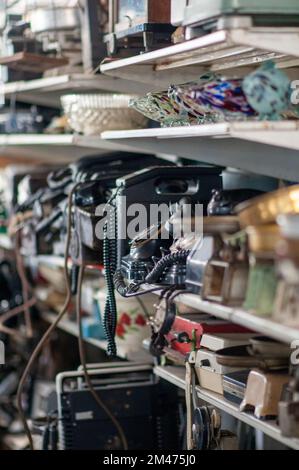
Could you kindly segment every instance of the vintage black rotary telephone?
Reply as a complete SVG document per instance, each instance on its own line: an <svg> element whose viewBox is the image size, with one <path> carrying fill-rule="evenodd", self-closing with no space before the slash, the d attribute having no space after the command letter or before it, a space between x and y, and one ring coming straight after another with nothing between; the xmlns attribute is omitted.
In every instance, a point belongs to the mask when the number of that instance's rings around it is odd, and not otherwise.
<svg viewBox="0 0 299 470"><path fill-rule="evenodd" d="M182 205L199 203L203 204L205 210L213 188L221 188L222 182L219 169L195 166L193 167L171 167L153 168L134 173L117 181L116 210L118 234L132 221L133 216L127 216L127 221L123 220L124 215L133 204L137 202L143 206L147 212L147 229L142 232L132 241L127 237L118 237L117 246L117 266L126 280L135 282L144 281L149 284L160 281L159 271L163 275L163 265L165 264L164 271L180 255L174 254L172 259L169 249L174 241L171 230L171 224L168 224L169 218ZM154 204L158 205L165 204L169 206L169 210L167 218L163 220L159 220L157 224L151 225L150 209ZM156 265L157 270L145 281L147 277ZM165 258L161 266L157 265L162 257Z"/></svg>
<svg viewBox="0 0 299 470"><path fill-rule="evenodd" d="M22 228L21 233L21 239L22 251L26 256L41 254L52 254L52 249L51 238L53 237L53 233L51 225L53 216L57 211L57 207L65 197L64 191L60 190L52 191L47 185L47 177L52 168L48 166L46 167L40 167L39 170L30 174L28 169L28 174L24 176L18 181L16 189L16 202L13 209L13 215L11 227L12 231L15 229Z"/></svg>
<svg viewBox="0 0 299 470"><path fill-rule="evenodd" d="M22 234L22 243L23 253L27 255L49 255L53 253L53 243L59 238L61 221L61 216L63 209L66 196L63 189L52 190L46 187L38 190L25 201L22 205L18 207L17 212L24 215ZM26 214L31 214L31 216L27 218Z"/></svg>
<svg viewBox="0 0 299 470"><path fill-rule="evenodd" d="M78 265L98 265L103 263L103 237L99 237L96 231L97 225L103 217L102 213L98 214L96 210L99 205L107 203L115 186L115 180L125 175L135 169L149 165L163 163L154 156L140 154L133 157L131 153L115 153L95 158L89 157L83 161L81 160L76 166L70 167L73 173L72 180L72 184L82 183L78 188L75 194L73 209L72 238L71 237L70 255L74 263Z"/></svg>
<svg viewBox="0 0 299 470"><path fill-rule="evenodd" d="M23 234L23 244L25 248L25 253L29 255L43 254L47 255L54 254L63 256L67 228L68 194L73 185L78 185L74 198L72 211L73 219L70 253L72 260L77 264L101 264L101 242L96 238L95 227L99 219L95 214L96 209L98 205L107 201L117 178L140 166L155 164L159 164L159 159L148 155L137 155L137 163L130 153L116 153L114 154L100 155L83 157L75 163L48 173L47 178L43 178L40 185L17 209L18 213L32 212L32 216L24 223Z"/></svg>
<svg viewBox="0 0 299 470"><path fill-rule="evenodd" d="M160 220L153 226L150 221L150 213L151 205L164 203L173 210L183 200L191 204L200 203L204 205L205 211L213 189L222 187L221 169L217 168L195 166L185 167L173 167L167 166L149 168L118 179L115 191L110 201L110 205L114 206L114 210L110 211L110 217L106 226L106 235L104 241L104 262L108 292L104 323L108 340L108 354L115 355L116 351L114 340L117 316L114 288L125 297L142 294L137 292L141 284L165 283L169 286L178 283L180 272L171 271L172 267L178 268L181 263L185 265L188 253L181 251L170 253L169 249L173 241L170 230L168 239L164 239L166 222L169 218L169 212L166 220ZM146 212L148 228L132 241L124 231L134 220L134 216L130 215L130 209L136 203L142 205ZM113 237L111 231L118 236Z"/></svg>

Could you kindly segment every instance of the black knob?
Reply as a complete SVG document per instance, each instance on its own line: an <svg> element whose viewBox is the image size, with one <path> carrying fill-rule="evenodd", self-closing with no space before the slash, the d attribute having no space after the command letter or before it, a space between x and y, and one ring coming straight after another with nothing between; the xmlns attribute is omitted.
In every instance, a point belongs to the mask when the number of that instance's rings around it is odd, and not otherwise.
<svg viewBox="0 0 299 470"><path fill-rule="evenodd" d="M175 339L180 343L190 343L191 341L190 337L189 337L188 333L185 332L175 333Z"/></svg>

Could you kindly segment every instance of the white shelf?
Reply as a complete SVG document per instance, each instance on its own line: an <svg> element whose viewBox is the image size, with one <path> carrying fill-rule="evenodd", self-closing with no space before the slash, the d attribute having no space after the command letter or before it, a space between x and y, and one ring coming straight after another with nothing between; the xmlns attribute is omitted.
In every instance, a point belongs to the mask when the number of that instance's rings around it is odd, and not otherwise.
<svg viewBox="0 0 299 470"><path fill-rule="evenodd" d="M39 160L49 162L68 162L73 161L83 156L90 155L100 155L109 152L122 151L140 152L137 147L134 151L128 146L102 139L100 136L85 136L69 134L59 135L37 134L11 134L9 135L0 135L0 155L14 158L26 158L32 160Z"/></svg>
<svg viewBox="0 0 299 470"><path fill-rule="evenodd" d="M74 74L69 74L53 76L33 80L8 83L4 84L1 90L7 99L14 96L20 101L35 104L53 107L60 107L60 96L64 94L83 92L88 93L108 91L135 93L144 93L145 87L141 84L130 81L108 78L101 74L97 75L78 73Z"/></svg>
<svg viewBox="0 0 299 470"><path fill-rule="evenodd" d="M264 318L245 311L240 308L234 308L225 306L211 302L202 300L198 295L190 294L182 294L175 298L177 302L181 302L185 305L211 315L243 326L259 333L290 345L294 341L299 340L299 327L297 329L285 326L270 319Z"/></svg>
<svg viewBox="0 0 299 470"><path fill-rule="evenodd" d="M48 145L50 146L55 145L59 145L63 146L72 144L73 140L73 136L66 134L57 135L39 134L6 134L4 135L0 135L0 146L25 146Z"/></svg>
<svg viewBox="0 0 299 470"><path fill-rule="evenodd" d="M226 75L233 73L246 73L253 67L267 60L272 59L276 61L280 67L291 67L298 66L299 50L298 46L299 38L299 28L256 27L247 29L242 28L227 30L222 30L179 44L136 56L118 60L113 60L101 65L100 69L102 73L119 78L136 80L148 84L151 89L158 89L174 83L184 82L198 78L200 74L208 69L214 71L225 71ZM239 67L244 68L242 72Z"/></svg>
<svg viewBox="0 0 299 470"><path fill-rule="evenodd" d="M254 173L271 176L277 178L284 178L293 181L299 181L299 122L295 121L263 122L248 122L218 123L186 127L160 128L124 131L111 131L102 133L101 138L110 142L117 143L157 154L176 155L198 161L236 168Z"/></svg>
<svg viewBox="0 0 299 470"><path fill-rule="evenodd" d="M98 153L94 150L74 145L74 139L73 135L60 135L26 134L16 134L12 135L0 135L0 155L11 158L22 158L34 161L36 160L54 163L69 162L79 158L87 154Z"/></svg>
<svg viewBox="0 0 299 470"><path fill-rule="evenodd" d="M129 145L129 142L119 143L116 141L111 141L104 139L100 136L93 136L73 135L73 146L97 150L101 149L106 151L120 151L136 153L142 153L140 152L148 153L152 152L143 148L141 144L140 148L137 146L133 148Z"/></svg>
<svg viewBox="0 0 299 470"><path fill-rule="evenodd" d="M212 392L203 389L197 386L197 393L199 398L217 408L227 413L241 421L261 431L265 434L277 441L295 450L299 450L299 440L286 438L282 436L279 428L276 424L274 420L268 421L263 421L258 419L252 414L240 412L237 406L227 400L222 396ZM183 367L175 366L156 366L153 372L158 376L179 387L185 390L185 371Z"/></svg>

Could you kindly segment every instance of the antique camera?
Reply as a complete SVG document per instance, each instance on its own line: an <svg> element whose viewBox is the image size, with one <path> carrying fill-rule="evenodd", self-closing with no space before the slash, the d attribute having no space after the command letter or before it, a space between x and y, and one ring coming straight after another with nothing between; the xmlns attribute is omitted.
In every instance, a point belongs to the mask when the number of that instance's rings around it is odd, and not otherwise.
<svg viewBox="0 0 299 470"><path fill-rule="evenodd" d="M110 32L105 38L109 55L114 55L120 53L124 54L125 52L133 54L143 50L147 51L165 46L171 42L171 38L174 28L171 24L171 0L165 0L162 2L159 0L110 0L109 5L109 14Z"/></svg>

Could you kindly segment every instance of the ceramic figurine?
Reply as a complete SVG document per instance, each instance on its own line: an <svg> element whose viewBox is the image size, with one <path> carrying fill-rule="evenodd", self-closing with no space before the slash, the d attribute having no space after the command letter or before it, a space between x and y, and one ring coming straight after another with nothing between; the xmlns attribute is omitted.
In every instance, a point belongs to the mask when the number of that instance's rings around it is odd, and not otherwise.
<svg viewBox="0 0 299 470"><path fill-rule="evenodd" d="M278 120L282 118L282 114L280 113L286 112L292 107L291 102L291 84L289 79L285 73L278 69L273 61L268 61L244 79L243 84L243 89L249 103L254 110L258 113L261 120L265 119L270 120Z"/></svg>

